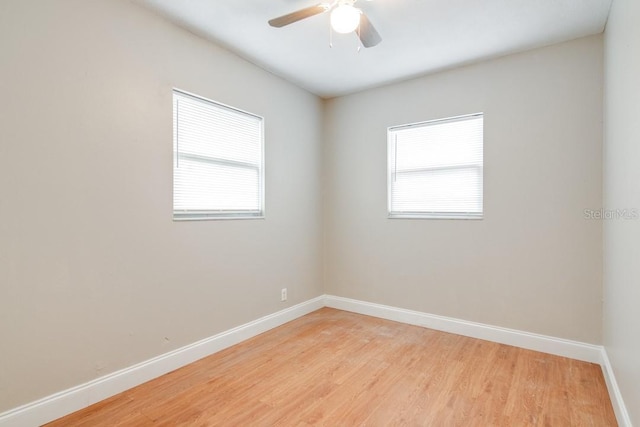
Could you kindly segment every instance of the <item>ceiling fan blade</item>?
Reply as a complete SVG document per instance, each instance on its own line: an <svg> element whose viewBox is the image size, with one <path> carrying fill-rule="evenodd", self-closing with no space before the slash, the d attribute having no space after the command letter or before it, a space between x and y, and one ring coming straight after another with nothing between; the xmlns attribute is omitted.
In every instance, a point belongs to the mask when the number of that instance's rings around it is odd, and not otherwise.
<svg viewBox="0 0 640 427"><path fill-rule="evenodd" d="M364 47L367 48L375 46L381 42L382 38L364 13L361 13L360 22L359 37Z"/></svg>
<svg viewBox="0 0 640 427"><path fill-rule="evenodd" d="M322 4L319 4L314 6L309 7L284 15L270 20L268 23L273 27L279 28L293 23L312 16L325 12L327 9L326 5Z"/></svg>

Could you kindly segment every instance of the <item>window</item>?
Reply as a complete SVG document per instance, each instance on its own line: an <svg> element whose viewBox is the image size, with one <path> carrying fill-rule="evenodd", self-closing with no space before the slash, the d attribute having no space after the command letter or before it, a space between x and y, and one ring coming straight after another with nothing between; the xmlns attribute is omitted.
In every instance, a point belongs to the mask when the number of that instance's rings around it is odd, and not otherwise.
<svg viewBox="0 0 640 427"><path fill-rule="evenodd" d="M173 189L173 219L255 218L263 216L264 204L263 134L263 119L258 116L179 91L174 90L173 97L174 160Z"/></svg>
<svg viewBox="0 0 640 427"><path fill-rule="evenodd" d="M389 216L393 218L463 218L467 219L482 218L483 212L483 113L393 127L388 129L388 206Z"/></svg>

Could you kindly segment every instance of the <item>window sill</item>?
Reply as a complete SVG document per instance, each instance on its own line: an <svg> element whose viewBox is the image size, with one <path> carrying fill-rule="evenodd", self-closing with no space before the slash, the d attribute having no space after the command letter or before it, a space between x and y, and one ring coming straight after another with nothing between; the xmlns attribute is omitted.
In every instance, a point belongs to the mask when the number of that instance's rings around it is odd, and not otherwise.
<svg viewBox="0 0 640 427"><path fill-rule="evenodd" d="M213 215L184 214L177 216L173 216L173 222L194 221L199 221L222 220L261 220L265 219L264 214L260 215Z"/></svg>
<svg viewBox="0 0 640 427"><path fill-rule="evenodd" d="M429 219L452 220L483 220L483 214L435 214L417 213L413 214L399 213L389 213L388 216L389 219Z"/></svg>

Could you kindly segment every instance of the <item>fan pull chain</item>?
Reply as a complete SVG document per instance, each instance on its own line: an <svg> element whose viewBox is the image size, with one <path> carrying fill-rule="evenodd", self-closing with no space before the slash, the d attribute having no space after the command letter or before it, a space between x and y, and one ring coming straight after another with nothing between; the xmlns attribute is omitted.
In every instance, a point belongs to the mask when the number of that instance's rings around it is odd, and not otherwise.
<svg viewBox="0 0 640 427"><path fill-rule="evenodd" d="M357 32L358 36L357 43L357 53L360 53L361 47L361 25L362 24L358 23Z"/></svg>
<svg viewBox="0 0 640 427"><path fill-rule="evenodd" d="M329 47L332 48L333 46L332 36L333 34L332 28L330 20L328 20L329 24Z"/></svg>

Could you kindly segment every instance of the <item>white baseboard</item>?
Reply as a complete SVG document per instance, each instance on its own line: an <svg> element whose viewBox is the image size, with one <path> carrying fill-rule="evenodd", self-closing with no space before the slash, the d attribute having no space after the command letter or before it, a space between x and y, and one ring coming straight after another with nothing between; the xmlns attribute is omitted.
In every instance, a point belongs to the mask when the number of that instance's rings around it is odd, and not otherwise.
<svg viewBox="0 0 640 427"><path fill-rule="evenodd" d="M438 330L590 362L601 365L618 422L621 427L632 427L630 420L605 349L600 346L441 316L329 295L324 295L283 310L124 369L0 414L0 427L33 427L52 421L167 373L326 306L338 309Z"/></svg>
<svg viewBox="0 0 640 427"><path fill-rule="evenodd" d="M424 327L437 330L480 339L566 357L598 364L601 362L601 346L594 345L521 331L420 312L372 303L334 296L326 296L325 301L326 306L385 319Z"/></svg>
<svg viewBox="0 0 640 427"><path fill-rule="evenodd" d="M612 366L610 362L605 348L602 348L602 360L601 365L603 373L609 393L616 418L620 427L632 427L630 416L627 410L615 377Z"/></svg>
<svg viewBox="0 0 640 427"><path fill-rule="evenodd" d="M295 319L324 307L324 295L307 301L205 339L97 379L0 414L0 427L34 427L52 421L179 368Z"/></svg>

